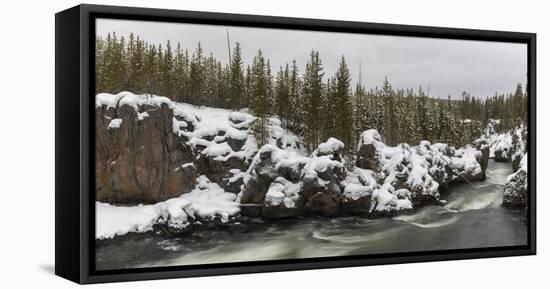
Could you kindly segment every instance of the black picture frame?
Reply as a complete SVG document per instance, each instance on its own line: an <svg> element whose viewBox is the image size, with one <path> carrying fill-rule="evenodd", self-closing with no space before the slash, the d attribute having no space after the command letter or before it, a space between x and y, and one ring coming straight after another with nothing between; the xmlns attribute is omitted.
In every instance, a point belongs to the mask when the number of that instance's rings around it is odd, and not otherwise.
<svg viewBox="0 0 550 289"><path fill-rule="evenodd" d="M525 33L433 27L279 17L125 7L90 5L83 4L57 13L55 17L55 110L56 143L55 248L55 274L78 283L93 283L248 273L404 263L526 255L536 255L536 33ZM273 28L376 34L420 37L524 43L528 45L528 138L529 193L528 216L528 244L523 246L380 254L364 256L347 256L304 259L165 267L111 270L98 272L94 268L94 234L95 172L93 165L95 157L94 128L94 65L95 22L97 18L125 19Z"/></svg>

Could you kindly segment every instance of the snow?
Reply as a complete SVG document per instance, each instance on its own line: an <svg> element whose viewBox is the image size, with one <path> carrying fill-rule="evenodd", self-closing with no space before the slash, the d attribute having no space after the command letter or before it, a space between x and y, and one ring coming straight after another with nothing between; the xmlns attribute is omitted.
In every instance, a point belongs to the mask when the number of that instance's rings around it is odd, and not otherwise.
<svg viewBox="0 0 550 289"><path fill-rule="evenodd" d="M159 213L157 207L153 205L149 205L132 207L124 207L114 206L104 203L96 202L96 239L111 238L118 235L123 235L132 232L144 232L152 230L153 226L159 218Z"/></svg>
<svg viewBox="0 0 550 289"><path fill-rule="evenodd" d="M251 116L242 112L234 111L228 114L228 119L234 123L240 123L245 121L249 119L250 117Z"/></svg>
<svg viewBox="0 0 550 289"><path fill-rule="evenodd" d="M202 151L202 154L212 157L222 156L231 153L232 151L231 147L226 143L228 142L224 142L222 143L216 143L210 144L207 148Z"/></svg>
<svg viewBox="0 0 550 289"><path fill-rule="evenodd" d="M527 206L528 198L528 186L529 182L528 175L528 153L526 152L523 156L519 163L519 167L517 171L513 173L506 177L504 189L503 203L510 205L521 206Z"/></svg>
<svg viewBox="0 0 550 289"><path fill-rule="evenodd" d="M505 183L509 183L512 182L519 173L521 171L528 173L528 153L525 153L520 161L518 171L515 172L511 174L506 177ZM525 183L526 188L527 187L527 183Z"/></svg>
<svg viewBox="0 0 550 289"><path fill-rule="evenodd" d="M348 182L345 186L343 193L343 194L346 199L357 200L362 197L368 196L369 195L373 192L372 188L368 186L364 186L358 183L353 183L355 182L348 181Z"/></svg>
<svg viewBox="0 0 550 289"><path fill-rule="evenodd" d="M399 199L394 193L394 187L388 184L384 184L379 188L375 190L372 196L373 202L373 206L372 210L380 212L397 211L408 209L412 209L412 202L408 199Z"/></svg>
<svg viewBox="0 0 550 289"><path fill-rule="evenodd" d="M139 112L137 116L138 118L138 120L143 120L148 117L150 117L150 115L146 112Z"/></svg>
<svg viewBox="0 0 550 289"><path fill-rule="evenodd" d="M481 152L477 150L470 145L456 150L454 156L451 158L452 168L460 172L464 175L477 175L482 173L481 165L477 161L477 157Z"/></svg>
<svg viewBox="0 0 550 289"><path fill-rule="evenodd" d="M218 184L211 182L206 176L199 176L196 188L190 192L179 197L171 199L151 205L140 205L132 207L115 206L99 202L96 202L96 239L104 239L126 234L130 232L144 232L151 231L154 225L164 223L172 227L179 228L184 228L190 224L190 218L195 219L199 217L203 219L209 219L220 218L222 222L228 221L230 216L233 216L240 211L238 203L235 202L236 194L225 192Z"/></svg>
<svg viewBox="0 0 550 289"><path fill-rule="evenodd" d="M301 188L301 183L295 184L287 180L282 177L278 177L270 186L265 198L266 205L271 206L277 206L282 203L285 207L290 208L295 208L295 203L299 198L299 192Z"/></svg>
<svg viewBox="0 0 550 289"><path fill-rule="evenodd" d="M118 106L118 103L121 98L125 96L125 93L120 93L115 95L107 93L101 93L96 95L96 107L106 106L108 108L114 108Z"/></svg>
<svg viewBox="0 0 550 289"><path fill-rule="evenodd" d="M495 157L495 151L499 151L506 152L510 150L512 143L512 135L508 132L506 133L495 135L493 135L491 140L490 141L490 157Z"/></svg>
<svg viewBox="0 0 550 289"><path fill-rule="evenodd" d="M419 188L419 190L427 194L438 196L438 189L439 185L432 177L429 173L430 166L425 157L419 153L427 143L425 143L416 148L411 147L407 144L402 144L395 147L388 146L377 140L377 135L373 134L372 138L362 139L375 143L380 152L379 160L381 164L382 172L384 179L384 184L394 186L401 178L406 177L406 183L412 188Z"/></svg>
<svg viewBox="0 0 550 289"><path fill-rule="evenodd" d="M239 130L234 128L230 128L226 131L225 135L225 139L226 138L237 140L246 140L248 137L248 133L245 131Z"/></svg>
<svg viewBox="0 0 550 289"><path fill-rule="evenodd" d="M122 119L116 118L117 119L113 119L109 122L108 126L108 129L119 128L122 122Z"/></svg>
<svg viewBox="0 0 550 289"><path fill-rule="evenodd" d="M327 156L312 157L303 169L303 173L306 178L317 178L317 174L325 171L330 168L330 169L337 168L343 168L342 162L336 161L332 159L334 157L331 155L325 155Z"/></svg>
<svg viewBox="0 0 550 289"><path fill-rule="evenodd" d="M190 163L186 163L174 169L176 171L178 171L180 169L184 169L189 167L193 167L194 168L195 166L193 162L188 162Z"/></svg>
<svg viewBox="0 0 550 289"><path fill-rule="evenodd" d="M360 140L358 150L362 144L376 144L381 143L381 137L379 133L376 129L371 129L364 131L360 136Z"/></svg>
<svg viewBox="0 0 550 289"><path fill-rule="evenodd" d="M522 158L520 162L520 169L525 170L527 173L528 171L528 155L529 154L525 153Z"/></svg>
<svg viewBox="0 0 550 289"><path fill-rule="evenodd" d="M344 147L344 143L339 140L335 138L331 137L325 142L320 144L317 149L315 154L319 154L324 155L331 154L338 151L342 151Z"/></svg>

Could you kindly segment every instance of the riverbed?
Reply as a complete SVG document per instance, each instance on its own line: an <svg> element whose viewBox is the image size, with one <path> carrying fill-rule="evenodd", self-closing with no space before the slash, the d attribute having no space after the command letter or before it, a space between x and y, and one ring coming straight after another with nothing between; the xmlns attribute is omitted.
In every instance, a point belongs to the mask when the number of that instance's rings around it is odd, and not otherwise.
<svg viewBox="0 0 550 289"><path fill-rule="evenodd" d="M511 165L507 163L499 163L489 160L486 180L482 182L456 184L442 193L442 197L446 202L446 206L426 206L409 215L403 215L392 218L368 219L364 218L302 219L287 220L257 224L250 230L234 232L211 232L203 238L180 238L149 234L133 238L124 238L96 247L96 270L234 262L321 257L348 255L363 255L396 252L427 251L436 250L527 245L527 216L525 211L508 209L501 207L505 177L512 173Z"/></svg>

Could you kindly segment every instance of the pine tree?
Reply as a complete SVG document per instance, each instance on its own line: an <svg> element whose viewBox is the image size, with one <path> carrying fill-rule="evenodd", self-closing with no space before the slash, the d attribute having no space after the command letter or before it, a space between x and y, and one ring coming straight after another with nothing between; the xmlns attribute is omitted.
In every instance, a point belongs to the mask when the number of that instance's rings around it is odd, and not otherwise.
<svg viewBox="0 0 550 289"><path fill-rule="evenodd" d="M168 97L172 97L173 93L172 89L173 83L173 54L171 44L169 40L167 42L165 50L162 61L161 70L160 69L162 80L163 78L163 82L164 88L163 86L164 95Z"/></svg>
<svg viewBox="0 0 550 289"><path fill-rule="evenodd" d="M289 122L287 125L290 129L301 135L302 133L302 128L304 111L303 106L302 83L299 75L299 71L295 60L293 60L288 83L289 91L289 104L288 108Z"/></svg>
<svg viewBox="0 0 550 289"><path fill-rule="evenodd" d="M274 98L275 100L274 93L275 93L274 89L273 78L271 68L270 60L268 59L267 58L266 65L266 73L267 89L266 102L268 106L268 114L274 114Z"/></svg>
<svg viewBox="0 0 550 289"><path fill-rule="evenodd" d="M98 35L96 38L95 56L96 70L95 78L96 80L96 93L106 92L105 70L106 66L105 61L106 63L106 41Z"/></svg>
<svg viewBox="0 0 550 289"><path fill-rule="evenodd" d="M312 150L317 147L320 141L321 123L320 104L323 92L322 87L322 79L324 75L323 68L318 52L312 50L310 54L310 58L307 64L303 80L304 110L304 139L310 150Z"/></svg>
<svg viewBox="0 0 550 289"><path fill-rule="evenodd" d="M275 107L275 111L282 123L283 127L287 128L289 119L288 109L290 97L289 76L289 67L287 63L284 70L281 66L277 74L276 81L276 92Z"/></svg>
<svg viewBox="0 0 550 289"><path fill-rule="evenodd" d="M268 132L268 119L270 108L268 93L268 79L267 66L261 50L259 50L253 61L252 69L253 81L251 88L251 109L256 118L256 120L253 129L258 145L262 146L268 142L269 135Z"/></svg>
<svg viewBox="0 0 550 289"><path fill-rule="evenodd" d="M393 145L397 143L398 128L397 115L395 111L396 101L394 92L386 76L383 84L381 92L380 91L384 106L384 122L383 131L382 135L384 136L387 143Z"/></svg>
<svg viewBox="0 0 550 289"><path fill-rule="evenodd" d="M203 52L200 41L192 57L190 68L190 90L191 102L195 105L199 105L204 95L204 84L205 76L204 67Z"/></svg>
<svg viewBox="0 0 550 289"><path fill-rule="evenodd" d="M527 108L524 104L523 88L520 82L516 85L516 89L514 93L511 98L511 105L513 109L512 115L513 119L513 126L519 126L523 121L525 119L524 114L527 110Z"/></svg>
<svg viewBox="0 0 550 289"><path fill-rule="evenodd" d="M334 88L333 96L334 100L332 109L336 112L336 117L334 136L340 140L343 141L347 150L348 154L353 154L352 148L354 148L353 141L354 140L353 133L353 106L351 96L351 76L344 57L342 56L341 61L338 67L333 84Z"/></svg>
<svg viewBox="0 0 550 289"><path fill-rule="evenodd" d="M147 76L146 89L146 93L150 95L157 92L157 81L156 76L157 64L156 60L157 58L156 54L157 54L155 45L150 45L147 54L145 58L145 69Z"/></svg>
<svg viewBox="0 0 550 289"><path fill-rule="evenodd" d="M338 108L338 100L336 95L337 91L336 81L335 76L331 78L327 79L327 82L323 90L322 98L320 104L320 112L322 116L321 121L321 140L325 140L331 137L337 137L337 123L339 119Z"/></svg>
<svg viewBox="0 0 550 289"><path fill-rule="evenodd" d="M369 105L370 102L368 98L364 87L358 83L356 87L353 99L354 103L354 118L355 122L354 125L355 139L354 143L357 144L359 141L359 137L362 132L369 129L374 127L371 121L370 115L371 111Z"/></svg>
<svg viewBox="0 0 550 289"><path fill-rule="evenodd" d="M245 87L243 70L242 65L241 51L240 44L237 42L233 51L233 55L231 65L230 79L229 88L229 107L235 110L244 107L244 99Z"/></svg>
<svg viewBox="0 0 550 289"><path fill-rule="evenodd" d="M182 48L180 43L178 42L176 48L174 66L174 84L173 82L174 90L175 100L181 102L185 101L184 98L186 94L186 89L185 84L187 76L188 77L186 69L185 56Z"/></svg>

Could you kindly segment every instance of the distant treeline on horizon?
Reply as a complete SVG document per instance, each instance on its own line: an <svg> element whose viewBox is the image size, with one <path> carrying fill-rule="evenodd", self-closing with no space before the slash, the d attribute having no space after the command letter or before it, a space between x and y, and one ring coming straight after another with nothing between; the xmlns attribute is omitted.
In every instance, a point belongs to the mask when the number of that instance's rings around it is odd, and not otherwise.
<svg viewBox="0 0 550 289"><path fill-rule="evenodd" d="M298 69L295 61L278 68L277 72L273 72L269 61L259 49L251 65L244 66L239 42L232 49L230 65L223 65L211 54L206 56L200 42L192 53L183 48L180 43L153 44L148 43L132 34L126 39L113 33L104 38L97 36L96 41L96 92L118 93L125 90L140 94L151 94L165 96L179 102L238 110L246 107L258 118L254 130L260 146L267 142L268 117L279 116L283 126L303 137L306 146L311 150L331 136L343 140L351 156L356 147L360 132L374 127L382 134L385 142L392 145L403 143L416 144L422 140L447 143L456 146L468 144L480 136L490 119L501 119L500 132L527 122L527 93L519 82L514 92L481 98L472 97L469 93L463 92L459 100L441 99L429 96L421 89L393 89L387 77L381 87L367 90L364 85L357 83L352 87L350 72L343 55L335 75L325 77L322 61L317 51L311 50L307 64L303 70Z"/></svg>

